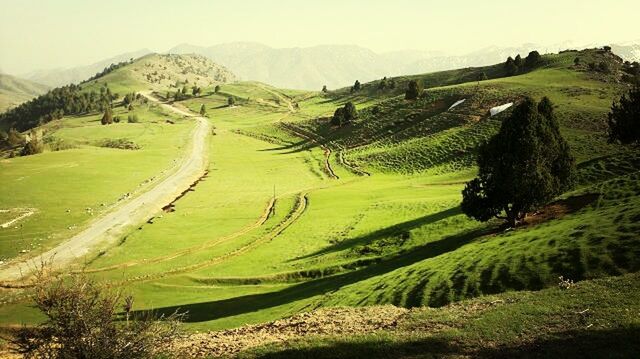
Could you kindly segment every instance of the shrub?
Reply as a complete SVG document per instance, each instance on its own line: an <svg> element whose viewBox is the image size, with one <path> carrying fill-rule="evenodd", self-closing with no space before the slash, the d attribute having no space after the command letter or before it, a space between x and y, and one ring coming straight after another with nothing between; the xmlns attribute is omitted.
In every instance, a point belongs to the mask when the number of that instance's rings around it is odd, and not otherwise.
<svg viewBox="0 0 640 359"><path fill-rule="evenodd" d="M361 82L360 84L359 80L356 80L354 84L351 88L351 93L360 91L361 87Z"/></svg>
<svg viewBox="0 0 640 359"><path fill-rule="evenodd" d="M336 126L341 126L346 122L344 119L344 107L340 107L335 110L333 115L331 119L331 125Z"/></svg>
<svg viewBox="0 0 640 359"><path fill-rule="evenodd" d="M119 149L132 150L137 150L141 148L135 143L127 139L123 138L120 139L108 139L103 141L101 145L103 147Z"/></svg>
<svg viewBox="0 0 640 359"><path fill-rule="evenodd" d="M37 137L35 133L32 133L30 141L26 143L20 153L21 156L27 156L42 153L44 149L44 145L43 144Z"/></svg>
<svg viewBox="0 0 640 359"><path fill-rule="evenodd" d="M598 64L598 71L607 74L611 73L611 70L609 64L606 62L603 61Z"/></svg>
<svg viewBox="0 0 640 359"><path fill-rule="evenodd" d="M131 115L128 115L127 118L127 122L130 123L138 123L139 121L139 119L137 115L135 114Z"/></svg>
<svg viewBox="0 0 640 359"><path fill-rule="evenodd" d="M175 314L165 318L157 318L133 314L133 297L128 297L123 300L121 294L109 292L96 283L82 276L76 276L69 280L51 279L39 274L32 297L36 307L44 314L46 320L37 327L24 327L19 329L12 343L15 349L26 357L53 358L151 358L159 355L165 343L178 334L179 315ZM121 320L117 314L122 307L126 320Z"/></svg>
<svg viewBox="0 0 640 359"><path fill-rule="evenodd" d="M229 96L231 97L228 97L228 106L230 106L230 107L235 105L235 101L236 102L234 97L233 96Z"/></svg>
<svg viewBox="0 0 640 359"><path fill-rule="evenodd" d="M110 108L106 108L104 112L103 116L101 119L101 124L104 125L110 124L114 122L113 121L112 112Z"/></svg>
<svg viewBox="0 0 640 359"><path fill-rule="evenodd" d="M388 86L387 81L387 77L384 77L378 84L378 89L381 90L385 90L387 87Z"/></svg>
<svg viewBox="0 0 640 359"><path fill-rule="evenodd" d="M8 133L7 135L6 142L12 147L23 145L25 144L25 139L16 129L12 128L11 128Z"/></svg>
<svg viewBox="0 0 640 359"><path fill-rule="evenodd" d="M51 151L61 151L75 148L75 146L64 141L63 139L52 136L44 137L43 141L49 149Z"/></svg>
<svg viewBox="0 0 640 359"><path fill-rule="evenodd" d="M347 124L351 122L356 119L358 115L355 105L351 102L347 102L344 106L336 109L333 116L331 120L331 124L335 126L342 126Z"/></svg>
<svg viewBox="0 0 640 359"><path fill-rule="evenodd" d="M405 94L405 99L408 100L414 100L418 98L421 92L421 87L419 83L415 80L410 80L407 86L407 88Z"/></svg>

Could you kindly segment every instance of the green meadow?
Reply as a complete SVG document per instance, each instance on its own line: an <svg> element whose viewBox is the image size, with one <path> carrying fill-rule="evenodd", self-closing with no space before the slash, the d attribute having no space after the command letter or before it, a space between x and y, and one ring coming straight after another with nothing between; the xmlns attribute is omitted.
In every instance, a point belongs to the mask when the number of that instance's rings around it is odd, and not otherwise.
<svg viewBox="0 0 640 359"><path fill-rule="evenodd" d="M209 145L209 164L206 176L169 208L127 234L113 247L89 257L80 266L85 274L134 296L136 311L187 312L186 327L191 330L221 329L273 320L321 307L391 304L403 307L441 307L454 302L506 292L543 289L557 286L559 276L576 281L622 275L640 270L640 154L637 149L606 143L606 117L612 102L626 89L622 83L602 79L573 64L574 58L611 60L605 54L592 50L544 56L543 66L527 73L504 78L501 65L397 78L395 89L381 89L376 80L353 94L347 89L326 93L285 90L254 82L240 82L204 87L202 94L173 104L197 113L203 105L214 128ZM47 124L46 134L71 148L0 161L0 208L35 208L37 212L14 227L0 230L0 251L7 258L55 245L87 225L92 218L85 208L92 208L94 217L112 207L123 193L142 191L169 172L185 145L193 125L188 119L172 118L173 125L165 121L170 115L149 104L135 107L141 122L100 126L99 115L66 118ZM520 100L526 95L551 98L561 125L577 159L578 183L572 191L563 194L521 228L505 232L498 221L479 223L463 215L460 206L463 184L475 176L475 148L496 133L508 112L490 118L489 108ZM0 324L38 321L39 317L20 293L5 289L0 314ZM354 101L360 115L351 125L335 129L327 119L346 101ZM404 90L409 79L419 79L426 87L426 96L415 101L404 101ZM125 82L117 86L120 77L126 78L126 67L110 73L109 86L122 93L142 89ZM140 150L124 150L101 147L104 140L124 138L137 143ZM372 338L353 338L356 346ZM463 98L466 102L449 110L450 105ZM126 118L127 112L120 108L115 113ZM235 106L227 106L229 97L235 98ZM488 80L476 81L483 72ZM485 327L468 333L485 332ZM637 281L636 275L624 280ZM556 292L543 291L545 297Z"/></svg>
<svg viewBox="0 0 640 359"><path fill-rule="evenodd" d="M0 176L5 184L0 191L0 209L29 208L34 209L34 214L0 231L0 257L5 260L18 255L29 255L57 244L81 230L94 218L117 204L125 193L138 193L168 174L182 154L192 128L191 122L173 118L174 124L169 124L165 121L173 116L154 106L142 105L132 111L116 110L114 114L122 118L120 123L107 126L100 125L100 115L66 118L44 126L44 141L50 150L38 155L27 157L6 158L0 161ZM135 143L141 149L133 150L104 147L108 140L126 139ZM127 116L135 114L139 119L139 123L127 123Z"/></svg>

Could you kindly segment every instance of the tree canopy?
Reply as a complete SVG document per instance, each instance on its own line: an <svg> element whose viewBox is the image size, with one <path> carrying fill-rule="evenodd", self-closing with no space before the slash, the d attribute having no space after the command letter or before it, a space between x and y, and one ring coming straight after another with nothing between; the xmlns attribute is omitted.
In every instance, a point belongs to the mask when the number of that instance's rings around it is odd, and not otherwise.
<svg viewBox="0 0 640 359"><path fill-rule="evenodd" d="M640 144L640 86L636 85L626 94L622 95L618 102L614 102L612 106L611 111L608 115L608 134L610 142L619 142L625 144Z"/></svg>
<svg viewBox="0 0 640 359"><path fill-rule="evenodd" d="M335 126L342 126L348 124L357 118L358 114L355 105L351 102L347 102L344 106L336 109L333 116L331 120L331 124Z"/></svg>
<svg viewBox="0 0 640 359"><path fill-rule="evenodd" d="M515 61L512 57L508 57L507 61L505 63L504 67L506 72L508 76L512 76L518 73L518 67L515 62Z"/></svg>
<svg viewBox="0 0 640 359"><path fill-rule="evenodd" d="M110 108L106 108L108 109L105 109L103 116L101 119L101 124L104 125L110 124L113 123L113 119L112 112Z"/></svg>
<svg viewBox="0 0 640 359"><path fill-rule="evenodd" d="M408 100L414 100L418 98L419 97L422 90L420 85L416 80L412 80L408 82L407 88L405 94L405 99Z"/></svg>
<svg viewBox="0 0 640 359"><path fill-rule="evenodd" d="M361 82L360 84L359 80L356 80L354 84L351 89L351 92L355 92L360 91L361 87Z"/></svg>
<svg viewBox="0 0 640 359"><path fill-rule="evenodd" d="M532 69L538 65L540 65L539 64L541 60L541 56L538 51L533 50L529 53L525 60L525 65L528 69Z"/></svg>
<svg viewBox="0 0 640 359"><path fill-rule="evenodd" d="M24 131L54 120L62 118L66 114L72 115L104 110L117 97L105 86L100 88L100 93L94 91L86 92L81 92L81 86L72 84L67 86L56 88L38 97L20 105L4 113L0 114L0 122L4 122L8 128L14 127L20 131Z"/></svg>
<svg viewBox="0 0 640 359"><path fill-rule="evenodd" d="M480 221L486 221L494 217L505 219L510 226L515 226L528 213L547 203L556 196L572 187L575 175L575 160L571 154L569 146L560 133L559 126L554 114L553 105L546 97L539 103L528 97L513 110L512 115L503 122L500 131L486 143L480 146L477 161L479 169L478 177L467 183L463 191L462 211L468 216Z"/></svg>

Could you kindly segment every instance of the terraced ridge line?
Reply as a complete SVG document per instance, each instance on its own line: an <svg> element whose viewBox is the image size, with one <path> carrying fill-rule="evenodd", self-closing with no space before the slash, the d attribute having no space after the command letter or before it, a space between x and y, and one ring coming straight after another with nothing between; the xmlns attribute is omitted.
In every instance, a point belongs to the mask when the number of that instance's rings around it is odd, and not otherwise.
<svg viewBox="0 0 640 359"><path fill-rule="evenodd" d="M331 149L318 141L311 135L302 130L299 129L293 125L285 122L279 122L279 125L286 130L294 134L295 136L300 137L309 141L320 147L323 151L325 159L324 162L324 171L333 179L340 179L335 173L332 168L329 161L331 154Z"/></svg>
<svg viewBox="0 0 640 359"><path fill-rule="evenodd" d="M198 251L205 250L228 241L239 237L263 225L266 221L272 212L276 202L276 199L271 198L263 212L256 222L228 235L216 239L199 245L190 247L170 254L149 259L136 260L105 267L91 269L77 270L71 273L95 273L128 268L133 266L159 263L172 260L179 257Z"/></svg>
<svg viewBox="0 0 640 359"><path fill-rule="evenodd" d="M299 219L305 211L308 203L307 193L305 192L299 194L294 208L272 231L260 238L228 253L203 262L181 267L159 273L140 276L126 279L122 283L153 280L162 278L168 276L178 274L195 270L218 264L249 251L269 241L273 240Z"/></svg>
<svg viewBox="0 0 640 359"><path fill-rule="evenodd" d="M348 169L353 173L359 176L370 176L372 175L368 172L361 169L357 166L350 163L344 158L343 151L338 151L338 162L343 166Z"/></svg>

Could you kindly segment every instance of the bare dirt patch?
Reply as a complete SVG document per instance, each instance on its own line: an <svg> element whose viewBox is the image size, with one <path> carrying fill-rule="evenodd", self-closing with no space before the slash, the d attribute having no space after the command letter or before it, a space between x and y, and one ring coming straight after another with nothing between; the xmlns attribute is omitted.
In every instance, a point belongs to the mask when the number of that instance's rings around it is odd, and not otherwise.
<svg viewBox="0 0 640 359"><path fill-rule="evenodd" d="M320 309L312 312L302 313L289 318L263 324L247 326L230 330L191 334L181 338L177 338L171 345L171 351L185 357L199 358L204 357L216 357L224 355L232 355L247 349L271 343L285 342L311 335L341 335L358 334L383 330L394 330L398 325L398 323L410 310L389 305L385 306L354 308L342 308Z"/></svg>
<svg viewBox="0 0 640 359"><path fill-rule="evenodd" d="M576 212L597 200L600 196L600 194L588 193L590 194L585 194L571 197L553 202L544 207L537 212L526 217L521 225L525 226L532 226L554 219L558 219L563 217L568 214Z"/></svg>

